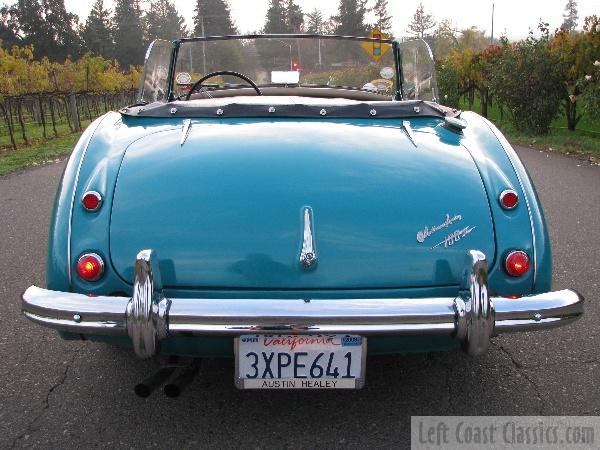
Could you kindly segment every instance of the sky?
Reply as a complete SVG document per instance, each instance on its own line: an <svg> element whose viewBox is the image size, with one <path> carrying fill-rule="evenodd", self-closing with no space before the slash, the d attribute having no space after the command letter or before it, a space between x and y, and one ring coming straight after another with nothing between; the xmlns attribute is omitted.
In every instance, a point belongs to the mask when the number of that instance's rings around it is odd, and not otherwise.
<svg viewBox="0 0 600 450"><path fill-rule="evenodd" d="M551 31L560 26L566 0L388 0L389 11L393 18L393 31L396 36L404 36L409 22L420 1L423 3L426 12L433 14L437 21L447 18L459 29L475 26L490 33L491 27L492 4L495 3L494 35L499 36L504 32L511 40L525 37L531 27L535 29L541 18L550 24ZM233 18L242 33L256 31L263 26L269 0L229 0ZM339 0L296 0L305 13L318 7L326 18L336 13ZM93 0L65 0L67 10L78 15L80 20L84 22L93 4ZM583 17L594 14L600 15L600 0L578 0L579 28L583 27ZM173 0L179 12L185 18L189 29L193 29L193 18L196 0ZM105 5L112 9L113 0L105 0ZM142 0L143 5L150 0Z"/></svg>

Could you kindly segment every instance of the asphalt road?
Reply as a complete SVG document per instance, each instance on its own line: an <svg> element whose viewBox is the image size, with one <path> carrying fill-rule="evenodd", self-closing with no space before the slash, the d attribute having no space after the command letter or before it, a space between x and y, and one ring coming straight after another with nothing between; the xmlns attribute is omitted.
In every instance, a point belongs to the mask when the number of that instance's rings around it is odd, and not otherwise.
<svg viewBox="0 0 600 450"><path fill-rule="evenodd" d="M600 274L600 169L564 156L527 149L517 149L534 179L546 213L554 250L554 288L574 287L588 299L585 317L573 326L546 332L500 336L487 354L474 360L460 353L450 353L368 358L367 386L358 392L304 391L251 392L235 390L232 381L233 364L229 361L204 361L201 377L177 399L168 399L160 392L147 399L136 398L131 388L157 366L153 362L138 361L129 350L87 342L64 342L51 331L35 326L20 315L20 294L32 283L44 286L47 231L52 200L64 163L49 165L0 178L0 299L0 448L40 447L47 448L115 447L138 448L238 447L261 448L407 447L410 441L410 415L600 415L600 309L597 302Z"/></svg>

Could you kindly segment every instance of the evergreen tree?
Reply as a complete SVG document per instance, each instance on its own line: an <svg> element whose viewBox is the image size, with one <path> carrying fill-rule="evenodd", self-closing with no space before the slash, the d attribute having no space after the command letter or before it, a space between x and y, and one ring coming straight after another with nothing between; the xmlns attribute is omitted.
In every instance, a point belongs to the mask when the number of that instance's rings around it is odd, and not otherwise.
<svg viewBox="0 0 600 450"><path fill-rule="evenodd" d="M578 15L577 0L568 0L565 9L563 16L564 22L563 20L562 28L569 32L572 32L576 30L578 23L578 19L579 19Z"/></svg>
<svg viewBox="0 0 600 450"><path fill-rule="evenodd" d="M388 0L376 0L375 4L373 8L373 12L376 20L375 24L380 31L387 34L390 38L392 25L391 22L393 17L389 15L388 8Z"/></svg>
<svg viewBox="0 0 600 450"><path fill-rule="evenodd" d="M110 18L110 10L104 8L104 0L96 0L88 17L85 24L81 30L81 36L85 45L85 52L89 51L95 54L108 58L112 58L114 49L113 34Z"/></svg>
<svg viewBox="0 0 600 450"><path fill-rule="evenodd" d="M189 54L191 71L205 74L218 70L239 70L242 64L241 45L239 41L230 40L226 41L210 42L191 46ZM229 3L225 0L197 0L194 19L194 36L211 36L234 35L239 33L232 18ZM233 82L240 83L239 79L232 78Z"/></svg>
<svg viewBox="0 0 600 450"><path fill-rule="evenodd" d="M311 13L307 13L306 18L307 16L307 28L306 26L307 33L313 33L320 34L324 32L325 25L322 13L317 9L315 8Z"/></svg>
<svg viewBox="0 0 600 450"><path fill-rule="evenodd" d="M266 22L262 32L269 34L287 33L286 14L286 8L283 0L270 0L269 6L266 17Z"/></svg>
<svg viewBox="0 0 600 450"><path fill-rule="evenodd" d="M239 34L232 18L230 8L226 0L197 0L196 4L194 20L194 36L215 36Z"/></svg>
<svg viewBox="0 0 600 450"><path fill-rule="evenodd" d="M422 3L420 3L417 8L414 14L411 22L409 23L407 32L414 35L419 38L423 39L427 33L427 31L435 27L436 23L432 15L425 13L424 8Z"/></svg>
<svg viewBox="0 0 600 450"><path fill-rule="evenodd" d="M75 29L78 20L77 16L67 12L63 0L20 0L10 8L12 28L16 36L21 36L20 45L34 45L34 56L38 59L45 56L54 61L62 61L70 55L75 57L80 55L82 47L81 42Z"/></svg>
<svg viewBox="0 0 600 450"><path fill-rule="evenodd" d="M150 3L150 8L145 16L146 26L146 36L147 44L156 39L173 40L178 38L187 36L187 30L185 24L184 18L179 14L171 0L155 0Z"/></svg>
<svg viewBox="0 0 600 450"><path fill-rule="evenodd" d="M340 0L338 14L331 19L335 21L335 33L340 35L357 36L367 36L370 32L370 26L365 23L365 16L368 10L367 6L367 0Z"/></svg>
<svg viewBox="0 0 600 450"><path fill-rule="evenodd" d="M122 67L126 69L130 65L138 65L143 63L145 53L144 44L144 29L141 14L141 10L138 0L116 0L114 20L115 27L114 31L115 51L115 56Z"/></svg>
<svg viewBox="0 0 600 450"><path fill-rule="evenodd" d="M294 0L288 0L285 10L286 32L289 33L298 33L302 32L303 27L304 23L304 15L300 6L295 3Z"/></svg>

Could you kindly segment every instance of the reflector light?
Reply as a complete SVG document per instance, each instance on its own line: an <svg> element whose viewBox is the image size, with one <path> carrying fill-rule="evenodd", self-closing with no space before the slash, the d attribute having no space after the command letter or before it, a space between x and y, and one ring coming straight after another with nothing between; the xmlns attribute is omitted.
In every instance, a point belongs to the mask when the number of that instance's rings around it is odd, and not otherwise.
<svg viewBox="0 0 600 450"><path fill-rule="evenodd" d="M499 199L501 206L505 209L511 209L515 208L518 204L519 199L517 194L514 190L510 189L508 190L504 190L500 195Z"/></svg>
<svg viewBox="0 0 600 450"><path fill-rule="evenodd" d="M95 281L99 279L103 274L104 270L104 263L101 257L94 253L87 253L80 257L77 263L77 272L79 276L83 279L87 281Z"/></svg>
<svg viewBox="0 0 600 450"><path fill-rule="evenodd" d="M508 274L516 277L524 275L529 270L530 264L529 257L525 252L521 251L511 251L507 256L505 262L505 268Z"/></svg>
<svg viewBox="0 0 600 450"><path fill-rule="evenodd" d="M102 196L98 192L94 191L88 191L83 195L82 200L82 204L85 209L89 211L95 211L99 209L102 203Z"/></svg>

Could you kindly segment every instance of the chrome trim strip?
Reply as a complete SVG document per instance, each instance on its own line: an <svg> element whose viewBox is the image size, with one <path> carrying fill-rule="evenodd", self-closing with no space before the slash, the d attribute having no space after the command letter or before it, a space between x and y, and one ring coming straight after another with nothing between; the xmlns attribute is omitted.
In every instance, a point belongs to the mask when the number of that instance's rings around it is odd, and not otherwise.
<svg viewBox="0 0 600 450"><path fill-rule="evenodd" d="M249 323L236 325L220 324L169 324L169 334L222 335L238 336L244 334L358 334L370 336L375 335L452 335L455 330L454 321L446 323L436 324L351 324L320 324L304 325L284 324L269 326L260 326Z"/></svg>
<svg viewBox="0 0 600 450"><path fill-rule="evenodd" d="M533 284L535 287L537 280L537 242L530 202L522 180L516 168L514 157L519 157L513 147L494 125L487 119L482 118L496 137L502 146L507 156L519 183L524 198L528 213L532 237L532 241L533 253L532 257L533 273Z"/></svg>
<svg viewBox="0 0 600 450"><path fill-rule="evenodd" d="M110 112L98 118L95 127L92 129L94 122L88 126L88 128L84 133L89 130L90 134L81 155L75 177L70 205L68 225L67 236L67 259L68 263L67 268L67 275L69 286L72 286L72 272L71 249L72 225L72 219L73 213L79 181L80 173L90 142L96 131L105 118L110 115Z"/></svg>
<svg viewBox="0 0 600 450"><path fill-rule="evenodd" d="M446 335L455 337L470 355L479 355L487 350L491 336L498 333L546 329L571 323L583 314L583 297L570 289L514 299L490 297L487 284L487 262L483 253L473 250L467 252L461 288L457 297L372 299L238 299L188 298L168 299L163 296L156 255L152 250L145 250L139 253L136 262L133 298L97 296L52 291L32 286L22 295L22 310L25 315L36 323L60 330L86 334L127 334L131 337L136 353L143 359L159 352L159 343L169 335L184 334L199 335L284 334L343 333L370 335Z"/></svg>
<svg viewBox="0 0 600 450"><path fill-rule="evenodd" d="M192 123L191 119L184 119L182 126L182 134L180 140L180 146L183 146L189 134L191 127L191 123Z"/></svg>
<svg viewBox="0 0 600 450"><path fill-rule="evenodd" d="M24 312L25 317L40 325L55 329L59 331L69 331L75 333L83 333L82 328L74 319L61 319L42 316L27 312ZM113 335L114 334L122 334L126 332L126 325L124 321L113 321L105 320L103 321L86 321L86 329L91 329L96 330L96 333Z"/></svg>
<svg viewBox="0 0 600 450"><path fill-rule="evenodd" d="M312 209L309 207L304 207L303 212L303 239L299 259L300 265L305 269L311 269L317 264L317 256L313 233Z"/></svg>
<svg viewBox="0 0 600 450"><path fill-rule="evenodd" d="M403 128L405 132L412 144L416 147L418 147L417 143L416 143L412 128L411 129L410 121L406 120L403 120L402 125Z"/></svg>

